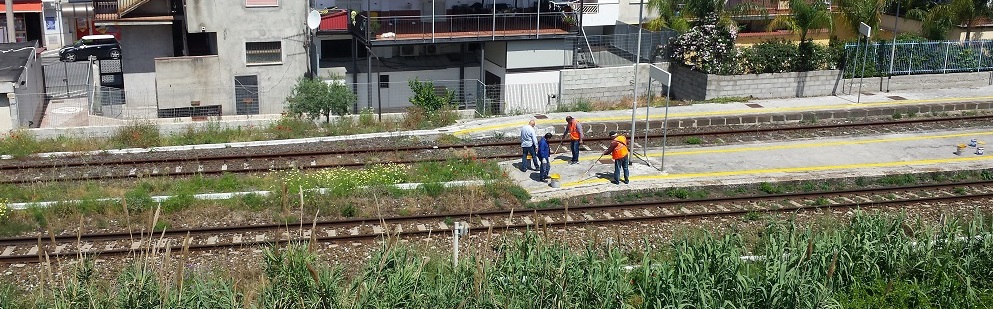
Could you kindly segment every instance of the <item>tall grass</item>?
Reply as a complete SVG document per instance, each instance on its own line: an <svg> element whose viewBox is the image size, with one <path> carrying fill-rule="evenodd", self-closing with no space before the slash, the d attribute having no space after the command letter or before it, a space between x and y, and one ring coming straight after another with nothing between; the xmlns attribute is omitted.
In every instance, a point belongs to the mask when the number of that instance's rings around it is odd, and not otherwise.
<svg viewBox="0 0 993 309"><path fill-rule="evenodd" d="M420 251L387 239L353 275L347 275L340 265L329 264L302 244L268 248L263 252L261 284L238 284L213 276L169 277L161 269L130 267L120 274L109 293L100 292L100 284L91 282L92 271L75 272L75 278L43 289L35 302L68 309L86 303L95 308L238 308L247 304L256 308L732 308L896 308L926 307L959 308L986 306L993 296L993 241L990 218L979 215L970 220L951 220L939 226L929 226L905 217L858 214L849 223L817 229L788 222L772 222L762 230L757 241L745 241L739 234L713 235L703 232L685 234L668 243L647 243L643 252L632 252L593 239L584 248L572 248L533 232L483 245L493 253L469 251L456 267L445 253ZM0 304L10 304L17 295L9 289L0 289Z"/></svg>

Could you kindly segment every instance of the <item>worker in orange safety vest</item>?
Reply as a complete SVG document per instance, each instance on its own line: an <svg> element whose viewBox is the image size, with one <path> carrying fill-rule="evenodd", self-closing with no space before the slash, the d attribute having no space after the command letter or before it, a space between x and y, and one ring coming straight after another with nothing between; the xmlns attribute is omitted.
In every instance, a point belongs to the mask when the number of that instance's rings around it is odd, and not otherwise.
<svg viewBox="0 0 993 309"><path fill-rule="evenodd" d="M621 169L623 169L624 177L623 182L628 185L629 181L629 169L628 165L629 159L628 155L629 151L627 145L627 140L625 136L621 135L614 131L610 131L609 135L614 138L610 146L602 155L610 154L614 162L614 171L612 183L616 184L620 184L619 173Z"/></svg>
<svg viewBox="0 0 993 309"><path fill-rule="evenodd" d="M584 136L582 125L576 119L571 116L567 116L566 119L567 123L566 128L563 134L563 139L568 135L570 142L570 147L572 156L569 163L572 164L578 164L580 144L582 144Z"/></svg>

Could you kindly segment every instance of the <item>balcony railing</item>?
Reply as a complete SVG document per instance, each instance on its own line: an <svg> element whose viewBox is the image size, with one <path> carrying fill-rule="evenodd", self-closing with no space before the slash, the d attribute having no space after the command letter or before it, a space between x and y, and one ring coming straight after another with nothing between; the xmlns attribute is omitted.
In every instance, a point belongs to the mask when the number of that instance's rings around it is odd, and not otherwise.
<svg viewBox="0 0 993 309"><path fill-rule="evenodd" d="M544 35L561 35L572 34L578 31L576 14L571 12L474 14L453 15L403 16L368 16L368 11L356 15L353 31L366 41L373 42L392 41L415 42L426 42L468 40L495 40L506 37L540 37Z"/></svg>

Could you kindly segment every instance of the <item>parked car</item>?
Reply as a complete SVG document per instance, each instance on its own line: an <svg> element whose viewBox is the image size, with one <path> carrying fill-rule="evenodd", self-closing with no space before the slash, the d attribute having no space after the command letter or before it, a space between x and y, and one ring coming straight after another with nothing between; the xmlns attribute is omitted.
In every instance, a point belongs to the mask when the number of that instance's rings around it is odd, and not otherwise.
<svg viewBox="0 0 993 309"><path fill-rule="evenodd" d="M64 47L59 50L60 60L67 62L73 62L82 60L86 60L91 56L95 56L99 59L120 59L122 54L120 43L117 40L113 35L89 35L83 37L71 46Z"/></svg>

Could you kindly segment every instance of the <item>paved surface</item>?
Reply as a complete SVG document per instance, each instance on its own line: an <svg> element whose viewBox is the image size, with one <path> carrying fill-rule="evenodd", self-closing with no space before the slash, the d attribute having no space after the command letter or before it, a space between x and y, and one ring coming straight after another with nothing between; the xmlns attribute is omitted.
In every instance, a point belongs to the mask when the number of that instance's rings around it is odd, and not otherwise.
<svg viewBox="0 0 993 309"><path fill-rule="evenodd" d="M516 167L520 160L500 163L514 180L529 191L536 200L559 198L617 190L732 184L868 176L925 172L984 169L993 166L993 154L977 155L977 147L969 147L959 155L954 154L958 144L967 144L972 138L979 141L978 147L986 147L986 141L993 142L993 133L989 130L956 130L921 134L898 134L853 138L816 139L768 143L752 143L739 145L702 147L694 146L666 148L664 157L660 148L647 150L647 158L642 151L638 154L647 161L636 158L631 168L631 184L612 184L608 181L613 172L613 166L607 159L603 163L596 161L600 152L595 151L581 152L580 165L567 165L565 156L558 156L552 164L551 173L561 174L561 188L551 188L549 184L535 181L537 172L522 173Z"/></svg>

